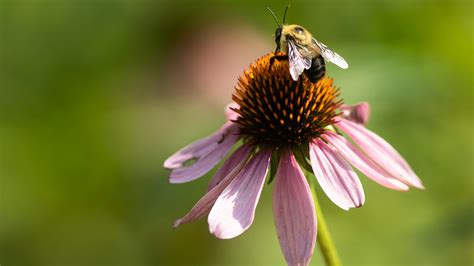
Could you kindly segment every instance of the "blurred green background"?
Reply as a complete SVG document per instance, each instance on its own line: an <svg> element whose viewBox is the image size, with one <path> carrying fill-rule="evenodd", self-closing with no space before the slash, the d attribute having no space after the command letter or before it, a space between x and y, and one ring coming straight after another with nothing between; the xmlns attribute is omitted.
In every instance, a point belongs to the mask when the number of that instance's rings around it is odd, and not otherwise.
<svg viewBox="0 0 474 266"><path fill-rule="evenodd" d="M0 0L0 106L1 166L0 264L8 265L285 265L276 236L271 208L272 185L265 186L252 227L240 237L230 240L218 240L208 233L206 219L172 230L171 223L186 213L205 192L210 174L194 182L177 185L169 184L162 162L177 149L212 132L224 122L223 108L229 101L239 73L258 57L274 49L273 34L276 26L265 6L270 6L280 17L288 1L232 1L70 0ZM375 1L291 1L287 22L304 25L320 40L342 55L350 64L348 71L329 65L328 72L339 86L346 103L369 100L373 111L369 127L393 144L405 157L425 183L426 191L395 192L381 187L362 176L367 202L362 208L345 212L334 205L319 190L320 200L343 261L347 265L474 265L473 54L473 1ZM316 250L311 265L323 265L320 253Z"/></svg>

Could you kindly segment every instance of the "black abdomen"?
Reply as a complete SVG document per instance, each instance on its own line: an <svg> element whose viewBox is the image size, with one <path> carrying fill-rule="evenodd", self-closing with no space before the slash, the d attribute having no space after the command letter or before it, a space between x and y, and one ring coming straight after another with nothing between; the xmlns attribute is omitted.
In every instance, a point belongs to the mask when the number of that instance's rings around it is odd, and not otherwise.
<svg viewBox="0 0 474 266"><path fill-rule="evenodd" d="M320 54L319 56L312 59L312 63L310 68L306 70L305 71L306 74L310 81L314 83L318 81L320 79L325 75L325 62L322 56Z"/></svg>

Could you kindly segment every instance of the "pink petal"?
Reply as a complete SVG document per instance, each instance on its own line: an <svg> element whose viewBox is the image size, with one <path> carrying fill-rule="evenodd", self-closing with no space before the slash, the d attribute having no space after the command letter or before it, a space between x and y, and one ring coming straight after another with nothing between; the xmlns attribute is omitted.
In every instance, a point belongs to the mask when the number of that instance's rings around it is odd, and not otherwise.
<svg viewBox="0 0 474 266"><path fill-rule="evenodd" d="M343 137L337 134L330 131L326 131L323 136L323 138L336 148L341 155L354 166L358 169L365 175L377 183L385 187L396 190L405 191L409 189L409 187L403 183L392 177L385 171L369 159L357 148L353 144Z"/></svg>
<svg viewBox="0 0 474 266"><path fill-rule="evenodd" d="M238 175L222 193L217 200L209 214L208 220L210 232L220 239L227 239L235 237L239 235L249 228L254 218L256 206L262 190L268 168L271 155L271 150L261 150L252 158Z"/></svg>
<svg viewBox="0 0 474 266"><path fill-rule="evenodd" d="M198 219L209 213L212 207L222 192L234 179L240 172L246 163L247 162L247 158L252 147L248 145L244 145L236 151L234 153L231 157L236 155L236 154L240 155L240 161L228 172L224 178L204 195L186 215L182 218L177 220L174 224L174 228L178 227L181 224L190 222Z"/></svg>
<svg viewBox="0 0 474 266"><path fill-rule="evenodd" d="M209 137L196 142L184 148L173 155L169 159L165 161L165 167L173 169L172 170L169 178L171 183L182 183L194 180L204 175L215 166L218 162L222 160L238 138L237 131L238 128L236 124L228 122L218 131ZM186 161L195 160L191 165L185 165Z"/></svg>
<svg viewBox="0 0 474 266"><path fill-rule="evenodd" d="M338 206L345 210L362 206L365 200L365 196L362 186L358 177L349 164L334 149L319 139L317 139L310 143L310 149L309 149L312 168L319 183L326 195Z"/></svg>
<svg viewBox="0 0 474 266"><path fill-rule="evenodd" d="M368 156L370 158L393 177L409 185L422 189L424 188L421 181L398 152L388 143L383 139L374 133L362 126L350 121L343 119L338 119L338 123L335 125L338 127L350 136Z"/></svg>
<svg viewBox="0 0 474 266"><path fill-rule="evenodd" d="M315 208L310 188L303 173L291 151L285 151L282 155L275 178L275 188L273 194L273 208L274 218L280 245L288 265L308 265L312 257L316 240L317 230L317 221Z"/></svg>
<svg viewBox="0 0 474 266"><path fill-rule="evenodd" d="M349 120L362 125L366 125L368 121L370 114L370 107L368 103L367 102L363 102L353 105L343 105L339 108L342 112L342 117Z"/></svg>
<svg viewBox="0 0 474 266"><path fill-rule="evenodd" d="M210 182L208 186L208 191L212 189L214 187L220 182L238 165L244 160L246 159L252 147L253 146L247 145L243 145L232 154L224 163L214 175Z"/></svg>
<svg viewBox="0 0 474 266"><path fill-rule="evenodd" d="M238 103L232 102L226 106L225 111L228 121L236 121L239 116L240 115L233 110L231 109L239 109L240 107Z"/></svg>

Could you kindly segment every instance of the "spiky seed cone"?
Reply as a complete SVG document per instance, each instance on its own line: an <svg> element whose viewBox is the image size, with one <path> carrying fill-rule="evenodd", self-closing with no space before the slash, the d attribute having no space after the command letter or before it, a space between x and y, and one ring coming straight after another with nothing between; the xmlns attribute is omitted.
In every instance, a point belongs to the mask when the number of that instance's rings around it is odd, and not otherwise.
<svg viewBox="0 0 474 266"><path fill-rule="evenodd" d="M337 99L339 94L338 90L333 84L333 80L325 76L316 83L312 83L303 73L297 81L293 81L290 75L288 67L288 61L281 61L275 60L270 68L270 59L275 55L271 53L262 57L249 67L239 79L232 98L241 107L235 110L240 116L236 121L240 126L240 134L257 145L269 145L278 147L290 145L300 145L320 135L324 128L333 123L333 118L337 115L336 110L343 101Z"/></svg>

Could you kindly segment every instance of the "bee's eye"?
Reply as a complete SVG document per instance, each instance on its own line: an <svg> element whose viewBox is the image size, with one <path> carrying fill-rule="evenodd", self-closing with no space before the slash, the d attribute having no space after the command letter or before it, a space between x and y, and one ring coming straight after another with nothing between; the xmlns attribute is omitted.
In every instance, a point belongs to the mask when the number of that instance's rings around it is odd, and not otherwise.
<svg viewBox="0 0 474 266"><path fill-rule="evenodd" d="M304 30L303 28L299 27L295 27L294 30L295 33L299 34L303 34Z"/></svg>

